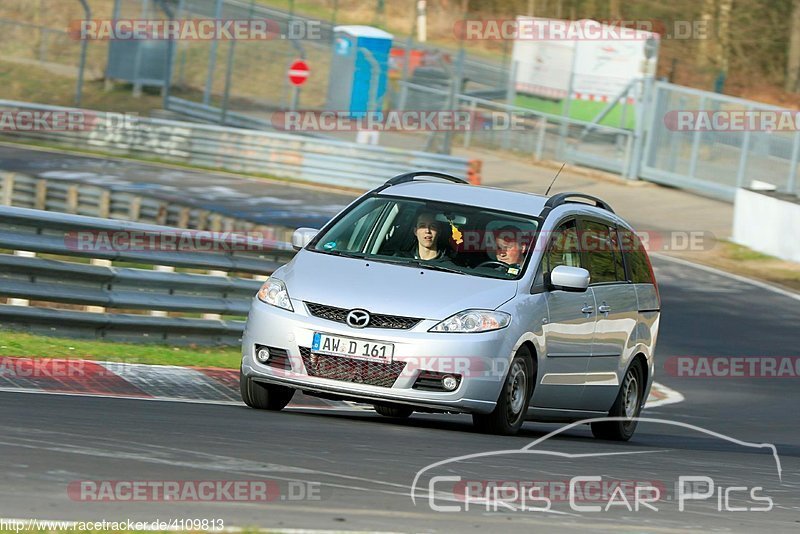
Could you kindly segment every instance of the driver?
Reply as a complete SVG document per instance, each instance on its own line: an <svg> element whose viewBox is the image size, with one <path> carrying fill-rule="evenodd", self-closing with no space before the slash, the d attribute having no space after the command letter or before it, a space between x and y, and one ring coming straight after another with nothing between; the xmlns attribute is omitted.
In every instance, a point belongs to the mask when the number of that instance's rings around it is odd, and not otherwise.
<svg viewBox="0 0 800 534"><path fill-rule="evenodd" d="M510 274L516 274L519 270L524 259L527 248L527 243L520 239L521 233L520 229L512 225L507 225L500 228L495 231L495 252L497 260L505 265L506 271Z"/></svg>

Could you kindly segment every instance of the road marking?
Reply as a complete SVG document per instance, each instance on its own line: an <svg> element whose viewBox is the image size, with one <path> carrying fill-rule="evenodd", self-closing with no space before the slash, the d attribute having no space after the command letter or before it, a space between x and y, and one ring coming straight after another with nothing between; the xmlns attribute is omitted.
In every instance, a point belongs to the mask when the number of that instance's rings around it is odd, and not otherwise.
<svg viewBox="0 0 800 534"><path fill-rule="evenodd" d="M712 267L695 263L682 259L656 253L652 253L651 256L671 262L700 270L745 283L800 301L800 294L768 283L725 271Z"/></svg>
<svg viewBox="0 0 800 534"><path fill-rule="evenodd" d="M645 404L644 409L656 408L671 404L679 403L685 400L685 397L679 392L659 383L654 382L651 389L656 389L660 394L665 396L662 398L657 398L653 400L648 399Z"/></svg>

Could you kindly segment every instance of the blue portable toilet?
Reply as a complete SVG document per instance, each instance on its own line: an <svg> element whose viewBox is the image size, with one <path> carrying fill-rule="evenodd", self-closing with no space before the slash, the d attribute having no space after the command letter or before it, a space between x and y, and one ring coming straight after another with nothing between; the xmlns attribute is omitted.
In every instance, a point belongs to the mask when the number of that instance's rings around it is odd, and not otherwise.
<svg viewBox="0 0 800 534"><path fill-rule="evenodd" d="M358 25L348 25L334 27L334 39L327 97L327 109L334 111L347 111L351 114L358 114L382 109L382 101L386 88L389 55L393 38L391 34L374 27ZM370 108L371 97L375 101ZM375 87L372 87L373 76L375 80Z"/></svg>

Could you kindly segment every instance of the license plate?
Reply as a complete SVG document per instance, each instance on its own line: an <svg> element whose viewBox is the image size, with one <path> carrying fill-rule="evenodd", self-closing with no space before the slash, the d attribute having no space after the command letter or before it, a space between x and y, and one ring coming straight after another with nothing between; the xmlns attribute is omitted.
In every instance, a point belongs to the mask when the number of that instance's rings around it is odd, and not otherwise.
<svg viewBox="0 0 800 534"><path fill-rule="evenodd" d="M312 352L328 354L370 361L385 363L391 363L393 360L393 345L389 344L326 334L315 332L311 348Z"/></svg>

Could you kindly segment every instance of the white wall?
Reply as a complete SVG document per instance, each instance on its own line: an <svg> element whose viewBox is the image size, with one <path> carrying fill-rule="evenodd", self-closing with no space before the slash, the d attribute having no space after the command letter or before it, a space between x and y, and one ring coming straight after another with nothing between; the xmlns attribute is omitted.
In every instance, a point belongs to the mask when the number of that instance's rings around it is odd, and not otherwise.
<svg viewBox="0 0 800 534"><path fill-rule="evenodd" d="M800 262L800 203L787 201L762 193L738 188L735 199L733 234L733 241L757 251L791 261Z"/></svg>

